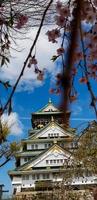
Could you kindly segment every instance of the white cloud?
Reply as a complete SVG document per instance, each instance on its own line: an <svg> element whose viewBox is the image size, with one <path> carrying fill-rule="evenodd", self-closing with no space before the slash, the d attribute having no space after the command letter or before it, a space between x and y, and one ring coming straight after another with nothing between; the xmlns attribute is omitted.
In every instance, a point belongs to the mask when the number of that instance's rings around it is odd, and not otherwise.
<svg viewBox="0 0 97 200"><path fill-rule="evenodd" d="M23 133L23 125L20 120L18 114L15 112L12 113L8 116L9 115L4 113L2 116L1 121L7 123L9 128L10 128L10 134L13 135L18 135Z"/></svg>
<svg viewBox="0 0 97 200"><path fill-rule="evenodd" d="M81 106L77 104L75 104L73 110L72 111L72 115L75 116L76 116L82 113L83 110Z"/></svg>
<svg viewBox="0 0 97 200"><path fill-rule="evenodd" d="M97 119L94 118L72 118L69 120L74 121L92 121Z"/></svg>
<svg viewBox="0 0 97 200"><path fill-rule="evenodd" d="M11 61L8 67L4 66L1 70L0 76L5 80L8 80L12 83L10 84L14 84L16 80L19 75L24 62L26 57L27 57L29 50L33 42L37 30L36 29L32 29L34 30L29 31L29 33L25 36L30 39L19 40L19 39L16 40L17 44L17 49L20 50L20 48L25 50L21 51L23 52L19 52L11 50L11 54L12 56ZM52 56L56 53L57 46L58 46L57 44L53 44L49 42L47 37L45 34L47 31L45 27L44 29L40 35L40 36L37 42L36 47L34 50L33 54L34 54L36 50L36 57L39 62L38 65L40 69L46 68L48 72L52 74L52 75L55 74L56 70L56 67L52 61L50 60ZM37 77L35 73L34 74L34 69L32 65L32 68L26 68L24 73L19 84L18 90L27 90L32 91L34 88L44 84L40 82L42 81L37 80ZM13 47L16 48L16 46Z"/></svg>

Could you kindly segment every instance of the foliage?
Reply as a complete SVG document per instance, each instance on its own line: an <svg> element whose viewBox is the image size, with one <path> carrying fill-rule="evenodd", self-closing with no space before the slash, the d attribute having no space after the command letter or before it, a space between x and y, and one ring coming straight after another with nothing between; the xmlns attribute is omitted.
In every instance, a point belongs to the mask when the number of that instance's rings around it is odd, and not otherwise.
<svg viewBox="0 0 97 200"><path fill-rule="evenodd" d="M74 155L79 162L83 164L82 165L86 170L86 171L91 173L92 171L92 175L93 174L97 173L97 123L96 121L92 121L94 122L89 123L88 127L83 131L79 137L79 142L78 142L79 144L78 149L74 154Z"/></svg>
<svg viewBox="0 0 97 200"><path fill-rule="evenodd" d="M17 142L11 142L13 143L8 142L7 138L10 133L10 128L7 123L8 122L4 122L2 123L1 121L0 126L0 167L4 166L5 164L13 158L14 158L16 152L19 151L20 147L20 144L15 143Z"/></svg>
<svg viewBox="0 0 97 200"><path fill-rule="evenodd" d="M67 192L65 191L66 192L56 190L56 192L54 189L54 193L49 193L49 192L45 194L43 193L35 194L31 195L30 193L30 196L25 195L17 196L19 197L14 197L13 200L19 200L23 199L28 200L36 200L34 199L40 200L38 199L47 200L51 200L49 199L56 200L93 200L92 196L90 195L88 191L84 192L81 192L77 191L79 192L71 191L73 190Z"/></svg>

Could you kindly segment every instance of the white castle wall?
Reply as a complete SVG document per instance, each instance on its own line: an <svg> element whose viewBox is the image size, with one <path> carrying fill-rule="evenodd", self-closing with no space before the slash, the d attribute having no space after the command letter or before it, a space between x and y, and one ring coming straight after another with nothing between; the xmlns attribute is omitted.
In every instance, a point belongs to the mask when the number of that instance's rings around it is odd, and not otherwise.
<svg viewBox="0 0 97 200"><path fill-rule="evenodd" d="M64 154L60 154L56 153L58 154L53 153L49 155L48 156L41 160L41 159L36 162L34 166L35 167L41 167L42 165L42 167L57 166L63 166L63 165L67 159L68 158L63 155Z"/></svg>
<svg viewBox="0 0 97 200"><path fill-rule="evenodd" d="M27 150L35 150L36 149L37 150L37 149L40 149L41 150L41 149L46 149L46 147L45 144L48 144L45 142L45 143L34 143L34 144L32 143L32 144L27 144ZM49 146L51 146L49 145ZM50 143L49 143L50 144Z"/></svg>
<svg viewBox="0 0 97 200"><path fill-rule="evenodd" d="M56 137L61 137L65 136L64 131L59 127L55 126L51 126L46 129L41 132L43 133L38 134L36 138L41 137L39 138L47 137L45 138ZM68 135L68 133L65 134Z"/></svg>

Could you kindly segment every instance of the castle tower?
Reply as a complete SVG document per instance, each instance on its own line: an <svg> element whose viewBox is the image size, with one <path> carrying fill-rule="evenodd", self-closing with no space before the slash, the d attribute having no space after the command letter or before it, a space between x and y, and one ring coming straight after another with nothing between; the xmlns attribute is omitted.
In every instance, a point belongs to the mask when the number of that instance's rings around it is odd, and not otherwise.
<svg viewBox="0 0 97 200"><path fill-rule="evenodd" d="M75 130L71 128L64 129L64 125L63 114L52 102L50 98L49 101L43 108L32 114L32 118L31 119L32 123L32 127L28 133L28 137L21 141L21 149L16 154L16 168L8 172L11 178L13 189L13 194L17 195L28 194L28 193L33 194L33 191L37 190L41 190L40 188L41 186L44 191L46 188L51 191L52 185L54 182L58 182L63 180L64 173L64 169L63 167L67 162L68 158L70 158L72 152L75 147L73 143L73 139L75 138ZM78 186L79 185L84 183L79 180L78 179L74 184Z"/></svg>

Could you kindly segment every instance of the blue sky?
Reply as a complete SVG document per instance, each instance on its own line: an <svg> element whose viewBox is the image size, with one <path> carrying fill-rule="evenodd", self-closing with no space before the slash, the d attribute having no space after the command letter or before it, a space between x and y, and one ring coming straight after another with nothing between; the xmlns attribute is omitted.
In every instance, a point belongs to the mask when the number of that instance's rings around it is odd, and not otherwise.
<svg viewBox="0 0 97 200"><path fill-rule="evenodd" d="M8 138L9 141L14 141L12 140L20 141L20 139L27 137L28 133L28 131L31 127L31 113L36 111L42 107L46 104L47 104L49 97L51 97L53 103L58 106L60 104L61 96L62 95L53 95L49 94L49 90L50 88L54 83L54 78L59 69L55 64L50 61L50 58L55 54L57 46L57 44L53 45L49 43L48 44L47 38L44 33L47 31L43 30L42 34L40 36L37 46L37 58L39 62L39 66L42 70L44 68L48 69L46 74L45 79L42 83L36 79L36 75L33 72L33 68L29 69L26 69L26 70L22 79L18 87L13 99L13 115L11 116L11 120L9 120L9 124L13 121L13 126L11 130L11 134ZM89 98L90 98L87 90L86 89L85 85L81 84L79 86L78 81L77 79L76 82L76 87L78 91L78 100L72 104L71 111L72 111L71 116L70 124L72 127L76 127L80 128L87 124L87 122L94 119L95 115L92 109L89 105ZM13 52L12 50L12 56L10 65L6 69L6 65L2 70L1 75L4 80L8 79L11 83L13 85L20 71L21 67L28 52L31 44L31 41L27 39L23 41L19 40L17 41L18 43L21 47L21 49L25 49L19 54L18 52ZM5 189L9 189L11 193L11 182L9 176L7 175L7 171L13 169L14 167L14 161L10 161L7 165L0 169L0 183L6 184L5 185ZM4 100L5 102L5 97L9 94L8 92L4 92L3 88L1 86L0 90ZM33 39L35 34L36 30L33 30ZM93 82L94 91L95 89L96 91L96 87ZM27 36L31 37L31 32Z"/></svg>
<svg viewBox="0 0 97 200"><path fill-rule="evenodd" d="M11 141L15 140L17 141L28 136L28 131L31 127L31 123L30 116L31 118L31 113L37 110L43 106L48 102L49 97L51 97L53 103L54 102L57 107L60 103L61 96L51 95L49 93L50 84L50 80L48 77L45 81L45 82L42 87L37 87L33 92L29 92L25 91L17 92L14 97L14 110L17 114L18 112L18 119L21 123L23 125L19 127L22 129L22 133L20 133L14 134L14 132L10 135L8 139ZM78 127L78 128L82 127L87 124L87 122L94 118L95 117L91 109L89 109L88 105L89 101L88 99L88 95L86 92L86 91L83 86L81 86L79 91L79 95L80 99L78 99L77 103L76 101L72 107L71 122L71 126L74 127ZM14 161L10 161L9 163L0 169L0 182L5 184L5 188L10 190L11 193L11 182L9 176L7 175L7 171L14 168Z"/></svg>

